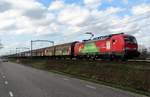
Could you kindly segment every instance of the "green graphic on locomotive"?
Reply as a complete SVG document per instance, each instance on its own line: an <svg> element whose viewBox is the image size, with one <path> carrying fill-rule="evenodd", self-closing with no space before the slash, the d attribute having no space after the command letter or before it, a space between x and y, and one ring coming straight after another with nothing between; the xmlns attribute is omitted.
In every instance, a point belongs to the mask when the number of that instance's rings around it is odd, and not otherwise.
<svg viewBox="0 0 150 97"><path fill-rule="evenodd" d="M79 49L79 53L83 53L94 54L99 53L99 50L94 42L89 42L91 43L86 43L83 45L84 46Z"/></svg>

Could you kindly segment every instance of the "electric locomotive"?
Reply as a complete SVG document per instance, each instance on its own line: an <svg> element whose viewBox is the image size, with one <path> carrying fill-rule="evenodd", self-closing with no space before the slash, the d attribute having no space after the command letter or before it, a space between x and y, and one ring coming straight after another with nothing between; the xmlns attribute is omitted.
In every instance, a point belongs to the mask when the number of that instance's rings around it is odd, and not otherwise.
<svg viewBox="0 0 150 97"><path fill-rule="evenodd" d="M74 56L80 58L94 58L109 59L113 60L114 59L120 59L124 60L136 57L139 55L138 49L138 45L136 40L134 36L129 35L122 33L118 33L120 34L112 34L110 35L97 37L91 40L88 40L81 42L76 43L74 49Z"/></svg>

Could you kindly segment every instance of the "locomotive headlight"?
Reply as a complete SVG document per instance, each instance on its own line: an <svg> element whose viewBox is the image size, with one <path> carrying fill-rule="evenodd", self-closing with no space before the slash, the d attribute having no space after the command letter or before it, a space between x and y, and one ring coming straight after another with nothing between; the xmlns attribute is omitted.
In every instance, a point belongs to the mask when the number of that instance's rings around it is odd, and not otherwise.
<svg viewBox="0 0 150 97"><path fill-rule="evenodd" d="M135 50L137 50L137 48L132 48Z"/></svg>
<svg viewBox="0 0 150 97"><path fill-rule="evenodd" d="M131 48L125 47L125 50L129 50Z"/></svg>

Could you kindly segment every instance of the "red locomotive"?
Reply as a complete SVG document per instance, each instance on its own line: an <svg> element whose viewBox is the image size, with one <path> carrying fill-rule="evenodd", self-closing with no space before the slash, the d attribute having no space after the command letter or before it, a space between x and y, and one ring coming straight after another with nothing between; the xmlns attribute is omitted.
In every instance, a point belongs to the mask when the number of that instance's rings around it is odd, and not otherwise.
<svg viewBox="0 0 150 97"><path fill-rule="evenodd" d="M81 57L94 58L111 59L111 60L114 59L127 59L131 58L136 57L139 55L138 50L137 52L138 47L136 39L133 36L122 33L118 34L113 34L105 36L98 37L93 39L94 40L89 40L81 42L76 43L74 49L74 55L77 57Z"/></svg>
<svg viewBox="0 0 150 97"><path fill-rule="evenodd" d="M139 55L138 49L138 45L136 40L134 36L129 35L122 33L118 33L120 34L112 34L110 35L97 37L93 39L89 40L85 40L81 42L75 42L67 43L59 45L57 45L45 48L34 50L32 52L32 57L45 57L62 58L66 58L66 57L71 58L75 58L98 59L109 59L111 60L116 59L120 59L124 60L136 57ZM23 52L21 53L21 57L27 57L31 56L31 51L26 51L28 52Z"/></svg>

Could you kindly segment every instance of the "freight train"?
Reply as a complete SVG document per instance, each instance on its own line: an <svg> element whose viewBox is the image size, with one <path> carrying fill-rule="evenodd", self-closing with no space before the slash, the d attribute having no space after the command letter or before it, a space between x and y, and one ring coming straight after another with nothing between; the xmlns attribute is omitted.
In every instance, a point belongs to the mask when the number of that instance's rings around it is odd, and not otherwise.
<svg viewBox="0 0 150 97"><path fill-rule="evenodd" d="M30 51L20 52L22 53L15 54L12 56L23 57L31 57L29 56L36 57L42 57L57 58L68 58L73 59L71 58L82 59L105 59L114 60L119 59L124 60L131 59L135 57L139 56L138 47L138 45L135 37L134 36L122 33L118 33L120 34L114 34L103 36L102 36L87 40L83 40L82 42L77 41L69 43L59 44L61 45L56 45L44 48L34 50Z"/></svg>

